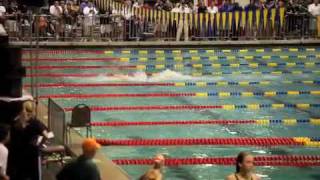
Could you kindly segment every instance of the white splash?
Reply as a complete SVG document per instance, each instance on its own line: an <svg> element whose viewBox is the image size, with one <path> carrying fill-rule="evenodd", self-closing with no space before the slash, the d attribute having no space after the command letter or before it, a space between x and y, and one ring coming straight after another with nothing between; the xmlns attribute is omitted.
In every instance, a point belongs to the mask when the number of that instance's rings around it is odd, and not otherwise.
<svg viewBox="0 0 320 180"><path fill-rule="evenodd" d="M131 74L127 75L128 74L115 74L110 76L103 74L99 75L98 77L90 78L82 78L84 82L85 81L89 81L87 80L98 82L114 81L129 82L153 82L170 81L174 81L181 80L179 81L190 80L204 80L204 77L193 77L189 75L185 75L179 72L172 71L168 69L159 73L155 73L151 76L149 76L144 72L135 72ZM218 77L214 79L221 79Z"/></svg>
<svg viewBox="0 0 320 180"><path fill-rule="evenodd" d="M267 152L263 150L254 150L256 151L251 151L258 154L267 154Z"/></svg>

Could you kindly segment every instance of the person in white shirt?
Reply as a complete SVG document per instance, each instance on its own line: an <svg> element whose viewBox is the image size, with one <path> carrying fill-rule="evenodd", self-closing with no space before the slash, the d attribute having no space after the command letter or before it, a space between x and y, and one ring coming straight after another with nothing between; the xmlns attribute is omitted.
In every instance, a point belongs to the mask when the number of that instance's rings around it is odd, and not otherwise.
<svg viewBox="0 0 320 180"><path fill-rule="evenodd" d="M189 13L192 13L192 11L190 7L186 3L182 3L179 9L180 16L182 15L183 17L179 19L178 29L177 30L176 41L180 41L182 32L183 30L184 36L184 41L188 41L189 39L189 25L188 21ZM188 19L185 19L186 18Z"/></svg>
<svg viewBox="0 0 320 180"><path fill-rule="evenodd" d="M83 9L83 13L85 17L84 18L84 36L88 37L92 34L89 32L92 32L92 28L95 23L95 17L98 13L98 12L93 3L89 1L88 6Z"/></svg>
<svg viewBox="0 0 320 180"><path fill-rule="evenodd" d="M319 0L314 0L313 3L308 6L308 10L310 14L312 14L315 18L316 16L317 32L317 36L320 37L320 7ZM311 21L311 24L314 24L315 22L316 21ZM314 29L316 28L312 28L310 29Z"/></svg>
<svg viewBox="0 0 320 180"><path fill-rule="evenodd" d="M54 26L54 30L56 38L57 39L59 39L59 37L62 32L62 22L63 10L59 3L59 1L55 1L53 5L51 5L49 9L50 15L51 15L53 20L52 19L52 23Z"/></svg>
<svg viewBox="0 0 320 180"><path fill-rule="evenodd" d="M1 1L0 4L0 36L6 36L7 34L3 25L5 21L5 16L6 10L5 5L4 7Z"/></svg>
<svg viewBox="0 0 320 180"><path fill-rule="evenodd" d="M9 139L9 127L6 126L1 124L0 127L0 179L3 180L9 180L9 178L6 174L7 168L8 154L8 150L5 144L8 143Z"/></svg>
<svg viewBox="0 0 320 180"><path fill-rule="evenodd" d="M214 14L218 13L218 7L216 5L216 1L213 1L210 6L209 5L207 12L208 10L208 13Z"/></svg>

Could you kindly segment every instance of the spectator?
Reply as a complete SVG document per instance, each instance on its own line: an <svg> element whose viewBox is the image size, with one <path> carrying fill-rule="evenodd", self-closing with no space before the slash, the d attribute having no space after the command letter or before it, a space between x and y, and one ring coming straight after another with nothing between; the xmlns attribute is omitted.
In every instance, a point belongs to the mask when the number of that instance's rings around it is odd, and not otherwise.
<svg viewBox="0 0 320 180"><path fill-rule="evenodd" d="M52 23L54 27L54 32L57 40L58 39L59 39L60 34L62 31L62 22L63 10L59 3L59 1L54 1L54 4L50 6L49 12L50 10L50 14L52 17Z"/></svg>
<svg viewBox="0 0 320 180"><path fill-rule="evenodd" d="M160 154L158 155L154 158L154 164L152 168L148 170L145 174L140 177L139 180L161 180L163 179L162 175L161 170L164 164L165 159L163 155Z"/></svg>
<svg viewBox="0 0 320 180"><path fill-rule="evenodd" d="M163 9L163 5L164 5L162 0L157 0L157 1L154 6L154 9L158 10L162 10Z"/></svg>
<svg viewBox="0 0 320 180"><path fill-rule="evenodd" d="M257 7L255 3L255 0L250 0L249 4L244 7L246 8L244 8L246 12L250 11L254 11L258 8Z"/></svg>
<svg viewBox="0 0 320 180"><path fill-rule="evenodd" d="M184 41L188 41L189 39L189 25L187 20L184 20L184 17L186 16L183 16L183 20L181 21L179 21L178 29L177 30L176 41L180 41L182 31L184 31ZM180 15L184 15L183 13L188 14L192 12L191 8L187 4L182 1L183 2L178 11L178 12L182 14Z"/></svg>
<svg viewBox="0 0 320 180"><path fill-rule="evenodd" d="M67 36L71 37L70 36L73 30L76 25L77 12L72 8L72 2L73 1L69 2L68 1L66 9L64 13L65 21L65 27Z"/></svg>
<svg viewBox="0 0 320 180"><path fill-rule="evenodd" d="M61 2L59 3L61 8L62 8L62 14L64 14L66 9L66 5L65 1L61 0L63 1L59 1Z"/></svg>
<svg viewBox="0 0 320 180"><path fill-rule="evenodd" d="M319 0L314 0L313 3L308 6L308 10L310 14L316 18L315 20L313 17L313 21L311 23L315 24L315 23L318 25L312 27L312 30L317 30L317 37L320 37L320 9Z"/></svg>
<svg viewBox="0 0 320 180"><path fill-rule="evenodd" d="M167 11L171 11L173 7L173 5L171 1L170 0L166 0L163 6L163 10Z"/></svg>
<svg viewBox="0 0 320 180"><path fill-rule="evenodd" d="M236 172L226 177L226 180L238 180L245 179L256 180L260 180L260 177L253 173L254 167L254 158L250 153L244 152L240 152L242 153L239 153L236 159Z"/></svg>
<svg viewBox="0 0 320 180"><path fill-rule="evenodd" d="M83 13L85 17L84 18L84 35L85 37L89 37L90 36L93 29L92 29L95 24L95 21L96 17L95 17L98 13L97 9L94 6L92 2L89 2L87 7L84 8Z"/></svg>
<svg viewBox="0 0 320 180"><path fill-rule="evenodd" d="M71 5L72 12L73 11L77 13L79 13L80 9L79 4L78 6L78 1L76 0L72 1L70 1Z"/></svg>
<svg viewBox="0 0 320 180"><path fill-rule="evenodd" d="M34 103L31 101L27 101L23 103L23 107L21 112L12 126L11 131L11 139L9 149L9 175L11 180L39 180L39 164L38 160L39 154L39 143L40 137L49 138L48 131L45 125L37 119L34 115L35 108L34 107Z"/></svg>
<svg viewBox="0 0 320 180"><path fill-rule="evenodd" d="M143 7L144 3L144 1L142 0L136 0L133 5L134 8L139 8Z"/></svg>
<svg viewBox="0 0 320 180"><path fill-rule="evenodd" d="M88 138L83 141L82 146L83 154L80 156L74 161L66 165L56 176L57 180L99 180L101 179L99 171L95 163L92 161L97 151L100 147L100 144L99 144L93 139Z"/></svg>
<svg viewBox="0 0 320 180"><path fill-rule="evenodd" d="M6 146L5 146L9 141L9 127L8 127L5 125L1 124L0 127L0 179L3 180L9 180L9 178L6 174L7 166L8 154L8 150Z"/></svg>
<svg viewBox="0 0 320 180"><path fill-rule="evenodd" d="M4 25L3 25L5 21L6 9L4 5L3 6L3 2L0 2L0 36L6 36L7 34L7 33L4 28Z"/></svg>
<svg viewBox="0 0 320 180"><path fill-rule="evenodd" d="M216 0L212 2L208 8L208 13L215 14L219 11L218 7L216 3Z"/></svg>
<svg viewBox="0 0 320 180"><path fill-rule="evenodd" d="M207 11L207 7L204 2L205 1L201 0L199 2L199 4L197 12L200 13L206 13Z"/></svg>
<svg viewBox="0 0 320 180"><path fill-rule="evenodd" d="M81 4L80 5L80 12L82 15L84 10L87 6L88 8L88 0L82 0Z"/></svg>
<svg viewBox="0 0 320 180"><path fill-rule="evenodd" d="M219 12L232 12L232 9L233 7L230 1L231 0L224 0L223 5L220 7Z"/></svg>
<svg viewBox="0 0 320 180"><path fill-rule="evenodd" d="M269 10L276 7L276 1L274 0L267 0L265 4L265 8Z"/></svg>

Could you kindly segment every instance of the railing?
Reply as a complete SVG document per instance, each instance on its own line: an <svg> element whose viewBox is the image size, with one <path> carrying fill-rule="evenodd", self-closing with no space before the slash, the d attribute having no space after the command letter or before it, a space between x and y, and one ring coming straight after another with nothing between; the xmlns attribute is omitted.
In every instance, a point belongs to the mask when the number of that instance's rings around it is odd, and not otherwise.
<svg viewBox="0 0 320 180"><path fill-rule="evenodd" d="M64 109L61 107L51 99L49 99L48 102L48 126L51 132L52 131L53 132L55 136L53 142L53 143L57 144L61 144L65 145L66 143L66 117Z"/></svg>
<svg viewBox="0 0 320 180"><path fill-rule="evenodd" d="M317 31L316 26L317 19L307 14L294 14L286 13L284 9L273 9L269 10L225 12L213 14L207 13L175 13L148 9L120 6L110 15L80 16L57 18L52 16L46 15L31 16L23 15L10 16L6 18L5 26L10 37L11 41L34 41L32 40L47 41L130 41L135 40L139 41L150 40L178 41L183 40L187 41L194 40L252 40L261 39L265 40L278 39L293 39L316 38Z"/></svg>

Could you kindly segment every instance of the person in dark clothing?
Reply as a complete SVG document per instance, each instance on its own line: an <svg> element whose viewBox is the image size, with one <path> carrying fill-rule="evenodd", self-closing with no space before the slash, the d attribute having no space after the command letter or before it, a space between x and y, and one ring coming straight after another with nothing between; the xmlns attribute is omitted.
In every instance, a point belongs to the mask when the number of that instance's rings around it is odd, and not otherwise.
<svg viewBox="0 0 320 180"><path fill-rule="evenodd" d="M204 0L200 0L198 8L198 13L206 13L207 11L207 7L203 1Z"/></svg>
<svg viewBox="0 0 320 180"><path fill-rule="evenodd" d="M98 169L96 165L92 160L100 146L95 140L96 139L87 138L89 139L85 139L82 145L83 154L80 156L74 161L68 164L57 174L56 179L59 180L101 180L100 174Z"/></svg>
<svg viewBox="0 0 320 180"><path fill-rule="evenodd" d="M39 142L39 136L48 137L48 131L45 125L37 119L34 115L34 105L32 101L26 101L23 105L22 111L18 117L16 118L16 122L12 125L11 130L11 140L9 146L9 150L8 173L11 180L39 180L39 149L40 151Z"/></svg>

